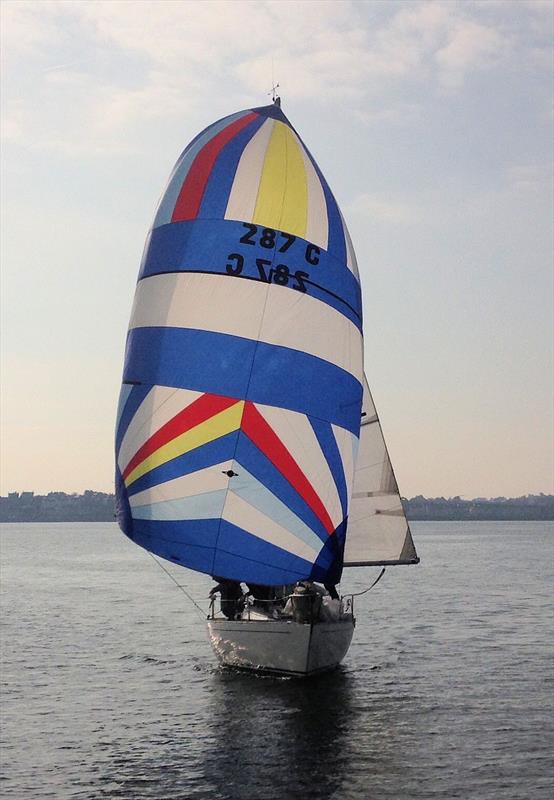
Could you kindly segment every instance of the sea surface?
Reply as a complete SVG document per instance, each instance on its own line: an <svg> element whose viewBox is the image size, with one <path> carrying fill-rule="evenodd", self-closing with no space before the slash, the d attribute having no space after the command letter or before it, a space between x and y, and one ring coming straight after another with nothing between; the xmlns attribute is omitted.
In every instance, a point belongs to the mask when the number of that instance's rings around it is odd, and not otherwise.
<svg viewBox="0 0 554 800"><path fill-rule="evenodd" d="M198 611L145 552L126 539L112 523L8 524L1 526L2 587L2 798L169 800L402 800L406 798L484 800L551 800L553 787L553 612L554 532L550 523L448 523L414 523L414 536L421 560L420 566L389 568L377 587L356 601L357 627L345 664L333 673L309 679L275 679L222 670L216 666ZM168 565L204 610L211 579ZM357 592L370 584L378 569L346 570L341 590Z"/></svg>

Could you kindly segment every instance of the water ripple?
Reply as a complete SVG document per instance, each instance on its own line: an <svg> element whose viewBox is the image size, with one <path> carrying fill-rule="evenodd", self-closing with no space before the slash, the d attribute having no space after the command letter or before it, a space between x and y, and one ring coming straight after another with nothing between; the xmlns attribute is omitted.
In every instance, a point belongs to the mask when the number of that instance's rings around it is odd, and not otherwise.
<svg viewBox="0 0 554 800"><path fill-rule="evenodd" d="M358 623L353 644L343 666L334 673L307 680L248 675L217 667L196 617L153 563L111 526L4 526L3 534L3 754L2 797L67 800L268 800L301 797L307 800L453 800L547 800L552 792L552 664L551 623L552 537L544 524L444 524L414 526L422 563L418 568L394 570L357 605ZM348 588L355 591L365 587L375 571L351 569ZM206 597L210 579L186 572L193 596Z"/></svg>

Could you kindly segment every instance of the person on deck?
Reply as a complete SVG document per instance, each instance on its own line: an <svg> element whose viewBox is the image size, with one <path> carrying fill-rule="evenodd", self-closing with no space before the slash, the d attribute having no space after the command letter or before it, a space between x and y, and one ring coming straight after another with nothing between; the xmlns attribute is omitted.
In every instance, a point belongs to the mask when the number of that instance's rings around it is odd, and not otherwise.
<svg viewBox="0 0 554 800"><path fill-rule="evenodd" d="M221 597L220 601L222 613L230 620L234 620L242 609L244 603L243 599L244 597L241 585L238 581L212 576L217 582L217 585L210 590L209 596L210 598L219 591Z"/></svg>
<svg viewBox="0 0 554 800"><path fill-rule="evenodd" d="M248 592L253 599L255 605L259 605L264 611L268 611L272 602L275 600L275 592L272 586L261 585L250 583L247 584L249 592Z"/></svg>
<svg viewBox="0 0 554 800"><path fill-rule="evenodd" d="M329 583L325 583L324 586L327 591L332 599L338 600L339 596L337 592L334 584Z"/></svg>

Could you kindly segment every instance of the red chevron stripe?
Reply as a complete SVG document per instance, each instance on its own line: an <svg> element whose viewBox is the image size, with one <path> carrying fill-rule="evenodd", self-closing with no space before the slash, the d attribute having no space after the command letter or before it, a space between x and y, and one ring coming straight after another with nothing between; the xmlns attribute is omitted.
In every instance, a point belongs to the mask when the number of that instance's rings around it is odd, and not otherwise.
<svg viewBox="0 0 554 800"><path fill-rule="evenodd" d="M329 515L317 493L297 463L267 422L254 405L250 402L246 402L244 410L241 428L295 489L320 520L329 534L334 533L334 526Z"/></svg>
<svg viewBox="0 0 554 800"><path fill-rule="evenodd" d="M227 143L245 127L258 117L257 113L251 112L226 127L210 140L200 151L191 165L178 197L172 216L172 222L193 219L197 217L201 202L208 179L214 164L220 152Z"/></svg>
<svg viewBox="0 0 554 800"><path fill-rule="evenodd" d="M136 466L158 449L179 435L193 428L213 416L238 402L236 399L209 394L204 394L181 411L165 424L148 439L135 454L123 472L124 481Z"/></svg>

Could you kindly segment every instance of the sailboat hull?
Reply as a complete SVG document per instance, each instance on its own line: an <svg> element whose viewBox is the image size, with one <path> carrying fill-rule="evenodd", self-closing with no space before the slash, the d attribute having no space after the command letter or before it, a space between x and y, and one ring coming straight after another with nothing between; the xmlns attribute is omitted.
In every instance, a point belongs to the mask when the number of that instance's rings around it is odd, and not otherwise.
<svg viewBox="0 0 554 800"><path fill-rule="evenodd" d="M232 620L214 619L208 621L208 635L214 651L221 664L226 666L276 674L305 676L333 669L342 661L351 643L355 624L352 617L334 622L320 622L313 624L300 624L290 620Z"/></svg>

